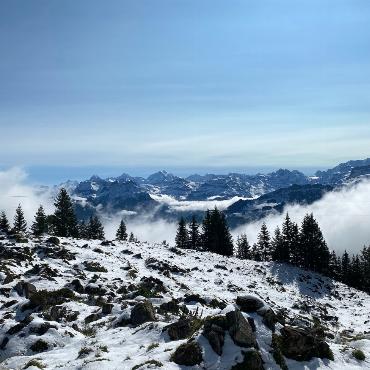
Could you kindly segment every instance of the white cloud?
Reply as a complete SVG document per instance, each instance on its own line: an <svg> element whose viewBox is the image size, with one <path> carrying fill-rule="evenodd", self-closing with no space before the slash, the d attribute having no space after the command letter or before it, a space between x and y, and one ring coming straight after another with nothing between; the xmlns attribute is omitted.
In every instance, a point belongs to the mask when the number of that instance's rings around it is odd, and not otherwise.
<svg viewBox="0 0 370 370"><path fill-rule="evenodd" d="M53 210L53 203L51 199L51 194L48 192L42 191L38 188L31 186L26 183L27 177L26 173L20 168L15 167L5 171L0 171L0 210L5 210L10 222L12 222L16 207L21 203L28 224L30 225L38 208L42 203L47 213L51 213Z"/></svg>
<svg viewBox="0 0 370 370"><path fill-rule="evenodd" d="M216 206L219 210L223 210L227 208L232 204L236 202L241 199L247 199L240 197L234 197L230 199L226 200L218 200L216 199L200 201L180 201L168 195L159 195L151 194L151 197L158 202L163 203L169 206L172 210L180 212L191 211L205 211L208 209L212 209Z"/></svg>
<svg viewBox="0 0 370 370"><path fill-rule="evenodd" d="M282 215L269 216L262 220L239 227L233 231L234 236L245 231L251 242L255 242L257 234L263 222L265 221L271 233L273 233L274 229L282 224L286 212L288 212L291 218L296 222L300 223L306 213L313 213L321 228L330 248L342 253L346 248L349 253L356 253L366 244L370 244L370 181L363 181L356 185L333 192L328 193L320 200L308 206L291 205L286 207Z"/></svg>

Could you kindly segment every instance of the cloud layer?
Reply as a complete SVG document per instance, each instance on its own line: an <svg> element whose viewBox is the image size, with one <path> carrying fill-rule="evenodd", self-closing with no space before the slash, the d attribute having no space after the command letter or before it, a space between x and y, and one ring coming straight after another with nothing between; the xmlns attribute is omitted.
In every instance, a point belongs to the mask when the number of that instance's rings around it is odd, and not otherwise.
<svg viewBox="0 0 370 370"><path fill-rule="evenodd" d="M233 230L234 236L245 231L251 242L255 242L258 231L264 221L272 233L276 227L281 225L287 211L294 221L300 223L306 213L313 213L319 224L328 243L330 249L333 249L341 253L346 249L349 253L356 253L362 248L364 244L370 244L370 181L363 181L351 187L328 193L320 200L309 206L290 205L285 208L284 214L280 215L269 216L260 221L248 224Z"/></svg>

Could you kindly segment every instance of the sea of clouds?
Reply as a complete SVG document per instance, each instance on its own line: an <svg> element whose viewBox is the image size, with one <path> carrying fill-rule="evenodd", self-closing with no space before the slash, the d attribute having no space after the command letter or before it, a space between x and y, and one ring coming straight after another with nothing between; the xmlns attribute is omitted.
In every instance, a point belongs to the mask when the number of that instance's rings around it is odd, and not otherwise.
<svg viewBox="0 0 370 370"><path fill-rule="evenodd" d="M328 193L320 200L308 206L291 205L286 207L284 214L269 216L262 220L244 225L231 231L234 237L242 233L246 233L251 243L255 242L261 225L265 221L272 234L276 227L281 225L287 211L294 222L300 223L306 213L313 213L319 223L330 248L342 253L346 248L351 254L357 252L365 245L370 244L370 181L363 181L358 184ZM43 205L47 213L53 213L53 192L28 184L27 175L21 168L13 168L5 171L0 171L0 210L4 210L11 222L16 208L21 203L28 223L30 224L39 205ZM153 242L161 242L165 240L173 244L176 233L176 224L162 220L155 220L149 215L139 215L127 223L128 232L133 232L139 240ZM215 200L201 201L178 201L170 197L162 197L162 201L178 211L203 210L216 206L220 209L224 209L240 198L235 198L224 201ZM122 216L122 212L114 216L102 216L107 238L114 238L115 232Z"/></svg>

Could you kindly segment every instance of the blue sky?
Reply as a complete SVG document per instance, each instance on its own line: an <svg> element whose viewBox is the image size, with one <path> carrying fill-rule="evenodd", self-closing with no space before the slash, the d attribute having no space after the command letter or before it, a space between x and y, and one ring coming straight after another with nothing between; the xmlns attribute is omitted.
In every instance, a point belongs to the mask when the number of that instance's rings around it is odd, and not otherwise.
<svg viewBox="0 0 370 370"><path fill-rule="evenodd" d="M368 157L370 145L370 2L366 0L246 0L242 1L190 0L74 1L2 0L0 8L0 167L25 166L36 179L51 181L92 171L103 174L124 172L146 173L150 170L165 168L178 172L244 170L284 167L293 168L329 167L345 160Z"/></svg>

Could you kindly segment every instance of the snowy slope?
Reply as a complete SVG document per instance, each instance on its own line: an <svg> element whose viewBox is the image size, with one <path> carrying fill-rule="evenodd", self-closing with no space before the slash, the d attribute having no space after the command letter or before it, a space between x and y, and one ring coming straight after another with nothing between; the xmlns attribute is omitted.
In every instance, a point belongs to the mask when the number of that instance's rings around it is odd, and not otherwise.
<svg viewBox="0 0 370 370"><path fill-rule="evenodd" d="M62 239L60 248L42 240L34 240L27 243L14 243L3 237L0 257L0 369L22 369L29 365L28 369L38 369L29 360L33 360L49 369L131 369L152 359L158 363L144 365L138 368L187 369L229 369L241 360L241 348L235 345L230 337L226 336L222 356L217 356L200 330L193 335L202 346L203 360L201 365L190 367L179 366L170 360L171 353L187 339L171 341L163 327L178 320L179 316L158 311L161 304L176 298L192 313L203 317L234 311L236 297L247 294L259 297L276 312L285 308L288 324L301 326L312 323L312 317L318 317L329 332L326 340L334 354L334 361L314 359L308 362L301 362L285 359L289 369L351 369L370 368L370 300L368 295L322 277L296 268L278 264L247 261L194 251L178 251L163 245L151 245L147 243L121 243L115 241L109 245L101 245L100 241ZM68 286L77 278L85 288L84 292L74 286L75 298L60 305L68 310L78 312L78 317L53 321L48 315L49 309L42 310L29 307L29 301L19 289L19 281L29 281L39 290L53 291ZM129 316L133 305L146 298L131 293L144 277L154 277L164 284L157 298L149 298L156 310L157 321L136 326L128 325L118 326ZM256 313L242 314L255 320L257 340L265 369L279 369L271 353L271 331L263 324L261 316ZM41 338L47 345L47 350L38 354L29 348ZM366 360L362 362L354 359L351 353L356 347L366 354ZM110 301L113 305L112 313L101 315L102 301ZM184 297L191 294L197 294L206 301L202 303L187 300L184 304ZM226 303L224 308L212 308L210 303L213 298ZM107 272L88 271L94 262L105 268ZM98 314L90 324L85 324L85 318L94 313ZM44 330L46 321L51 325ZM20 323L29 314L29 319ZM95 296L100 291L101 298Z"/></svg>

